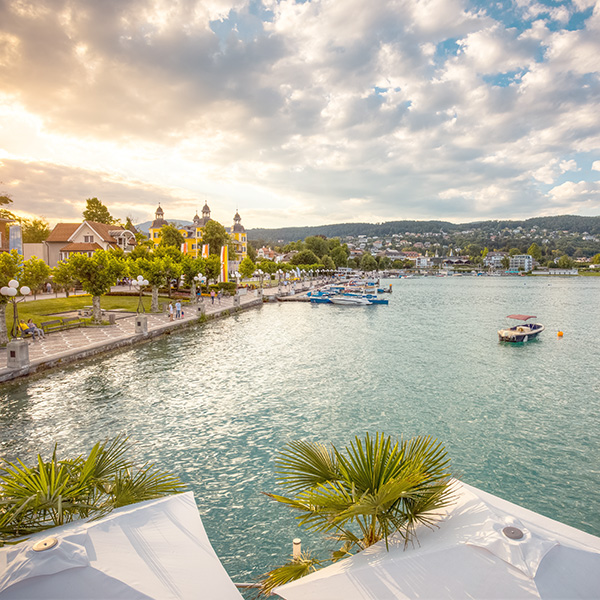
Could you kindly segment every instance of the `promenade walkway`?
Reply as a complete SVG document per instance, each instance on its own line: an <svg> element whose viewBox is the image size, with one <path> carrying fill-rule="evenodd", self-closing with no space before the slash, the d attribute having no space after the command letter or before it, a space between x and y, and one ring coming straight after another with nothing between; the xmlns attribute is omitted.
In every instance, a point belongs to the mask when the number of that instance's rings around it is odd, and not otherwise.
<svg viewBox="0 0 600 600"><path fill-rule="evenodd" d="M7 369L7 348L0 348L0 383L5 382L46 369L71 363L104 352L130 346L161 335L167 332L174 331L197 323L199 315L196 303L184 304L184 317L170 322L168 313L146 313L148 324L148 333L135 333L136 313L109 311L117 317L114 325L82 327L49 333L43 340L29 340L29 367L21 369ZM214 318L231 314L234 310L234 297L223 297L220 302L215 298L214 303L205 296L203 304L206 316ZM253 291L240 296L240 309L246 309L256 306L261 306L263 300ZM275 298L279 293L279 288L265 288L263 296ZM38 296L38 300L55 294Z"/></svg>

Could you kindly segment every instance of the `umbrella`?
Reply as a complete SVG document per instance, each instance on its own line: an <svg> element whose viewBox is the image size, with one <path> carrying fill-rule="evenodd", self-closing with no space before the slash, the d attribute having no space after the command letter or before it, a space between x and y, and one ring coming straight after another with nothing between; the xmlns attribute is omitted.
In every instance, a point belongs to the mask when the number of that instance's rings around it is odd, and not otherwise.
<svg viewBox="0 0 600 600"><path fill-rule="evenodd" d="M274 592L286 600L384 600L414 598L427 599L476 598L480 599L533 598L555 599L600 598L600 538L555 521L465 484L456 484L457 502L445 510L438 528L418 530L418 542L405 548L404 543L397 534L391 538L389 553L383 542L296 581L276 588Z"/></svg>
<svg viewBox="0 0 600 600"><path fill-rule="evenodd" d="M118 598L129 599L237 599L242 598L212 548L201 521L192 492L120 507L102 519L86 522L78 521L36 534L16 545L0 549L0 600L29 599L59 600L109 599Z"/></svg>

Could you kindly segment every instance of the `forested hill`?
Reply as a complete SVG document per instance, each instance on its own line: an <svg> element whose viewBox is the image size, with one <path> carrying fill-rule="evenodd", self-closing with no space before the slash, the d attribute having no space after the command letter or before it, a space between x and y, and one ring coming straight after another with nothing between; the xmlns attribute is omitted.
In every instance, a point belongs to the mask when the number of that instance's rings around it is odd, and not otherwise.
<svg viewBox="0 0 600 600"><path fill-rule="evenodd" d="M371 237L387 236L395 234L439 232L452 233L470 230L479 230L486 233L493 233L506 228L513 229L520 227L527 229L536 227L550 231L567 231L571 233L581 233L600 234L600 217L589 217L569 215L547 217L537 217L519 221L515 220L494 220L456 224L444 221L392 221L378 224L366 223L349 223L335 224L311 227L288 227L276 229L257 228L248 230L248 240L263 240L267 242L288 242L303 239L309 236L322 235L329 238L351 236L366 235Z"/></svg>

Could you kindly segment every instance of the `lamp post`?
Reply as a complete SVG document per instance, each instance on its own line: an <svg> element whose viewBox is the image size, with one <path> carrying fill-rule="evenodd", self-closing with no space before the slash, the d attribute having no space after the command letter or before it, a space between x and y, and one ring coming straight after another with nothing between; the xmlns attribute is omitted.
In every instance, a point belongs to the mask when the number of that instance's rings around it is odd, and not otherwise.
<svg viewBox="0 0 600 600"><path fill-rule="evenodd" d="M259 277L260 283L260 287L262 290L263 285L263 281L264 275L265 274L261 269L257 269L256 272L256 273Z"/></svg>
<svg viewBox="0 0 600 600"><path fill-rule="evenodd" d="M0 294L10 299L13 306L13 325L10 333L13 340L22 335L22 332L18 320L18 310L17 303L23 301L25 296L29 295L32 292L28 286L22 286L19 291L19 282L13 279L9 281L8 286L3 286L0 290ZM16 297L19 292L23 297L17 301Z"/></svg>
<svg viewBox="0 0 600 600"><path fill-rule="evenodd" d="M145 313L145 309L142 298L143 292L143 288L149 284L148 280L145 279L142 275L138 275L136 279L132 281L132 284L139 293L139 300L137 310L137 314L141 313Z"/></svg>
<svg viewBox="0 0 600 600"><path fill-rule="evenodd" d="M203 301L202 294L202 284L205 280L206 282L206 277L201 274L198 274L193 278L196 283L196 284L200 286L200 301ZM196 293L196 302L198 297Z"/></svg>

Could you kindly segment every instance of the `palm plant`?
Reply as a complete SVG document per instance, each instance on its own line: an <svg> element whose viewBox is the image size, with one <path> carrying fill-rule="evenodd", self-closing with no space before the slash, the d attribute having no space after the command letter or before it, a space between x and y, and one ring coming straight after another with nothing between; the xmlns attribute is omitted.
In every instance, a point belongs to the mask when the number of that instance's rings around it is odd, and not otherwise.
<svg viewBox="0 0 600 600"><path fill-rule="evenodd" d="M432 437L418 437L405 441L395 441L379 432L373 437L367 433L364 440L358 437L341 451L332 445L328 448L319 442L293 441L282 450L276 460L279 478L278 482L290 495L267 494L270 498L288 505L301 513L297 517L300 526L326 533L342 544L332 555L333 561L368 547L381 540L387 542L391 534L398 533L406 544L415 542L417 525L433 527L437 519L436 512L452 503L453 495L450 485L450 461L442 444ZM305 556L271 571L262 585L265 594L277 586L305 575L323 562Z"/></svg>
<svg viewBox="0 0 600 600"><path fill-rule="evenodd" d="M96 444L87 456L81 455L73 459L59 460L55 448L50 460L46 461L38 453L36 466L27 466L20 459L13 463L0 458L0 546L7 542L13 542L27 535L79 519L98 518L121 506L184 491L184 487L181 481L173 475L160 471L148 463L138 468L125 456L131 446L126 437L120 436L112 440Z"/></svg>

